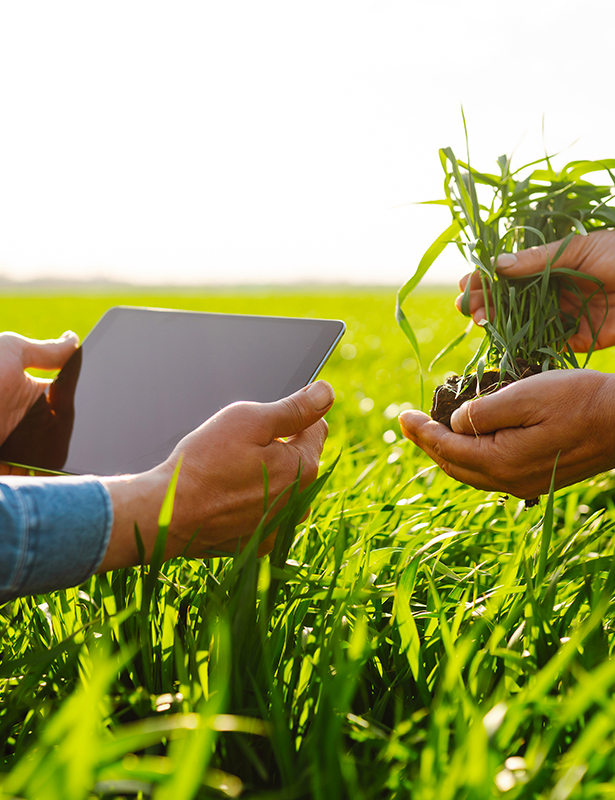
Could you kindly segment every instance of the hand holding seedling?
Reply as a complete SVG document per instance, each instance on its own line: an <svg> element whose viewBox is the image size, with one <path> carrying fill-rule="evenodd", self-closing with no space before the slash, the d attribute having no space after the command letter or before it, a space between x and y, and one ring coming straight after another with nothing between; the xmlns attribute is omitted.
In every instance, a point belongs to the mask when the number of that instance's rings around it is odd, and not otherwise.
<svg viewBox="0 0 615 800"><path fill-rule="evenodd" d="M557 370L527 378L466 403L453 413L451 420L452 431L419 412L405 412L400 419L403 433L436 461L449 475L476 488L506 492L522 498L532 498L548 491L556 458L560 452L556 478L557 489L615 467L615 436L611 436L615 419L615 377L588 370ZM600 329L595 347L604 348L615 344L615 231L599 231L572 238L557 262L560 267L579 271L577 285L582 292L593 296L586 310L590 313L595 331ZM524 277L544 270L548 258L553 258L562 242L556 242L501 256L497 271L509 278ZM484 298L478 273L474 272L459 281L462 293L470 279L470 311L477 324L486 317ZM586 317L581 317L578 332L568 340L575 352L587 352L592 344L592 333ZM561 308L564 313L578 315L579 301L575 294L564 289L561 296ZM589 275L603 282L604 292L595 293L595 285L582 276ZM605 319L605 303L608 299L609 309ZM461 294L455 302L461 308Z"/></svg>
<svg viewBox="0 0 615 800"><path fill-rule="evenodd" d="M449 207L453 222L428 248L410 279L399 289L396 316L420 363L419 343L401 306L444 248L453 241L475 270L461 279L462 295L455 300L459 310L483 326L485 335L461 375L450 376L435 389L430 418L419 412L406 412L401 418L403 433L430 454L449 474L475 487L509 492L531 500L548 489L558 453L557 487L573 483L615 465L613 384L615 376L583 371L594 350L615 344L615 193L615 159L572 161L557 171L548 154L513 170L509 156L497 158L498 171L483 172L458 158L450 148L443 148L439 155L445 174L445 199L436 201ZM435 356L432 367L470 333L471 325ZM580 362L575 353L587 353Z"/></svg>
<svg viewBox="0 0 615 800"><path fill-rule="evenodd" d="M406 411L399 417L403 434L421 448L451 477L479 489L509 493L526 500L548 492L556 458L559 453L555 485L560 488L615 467L615 376L590 370L550 371L513 383L490 395L485 395L462 405L452 416L452 431L419 411Z"/></svg>
<svg viewBox="0 0 615 800"><path fill-rule="evenodd" d="M77 335L68 330L59 339L35 340L10 332L0 333L0 407L2 411L0 418L0 444L4 442L8 436L16 427L26 413L44 393L50 381L43 378L35 378L24 371L29 368L54 371L61 369L75 351L79 343ZM0 474L19 474L25 471L0 463Z"/></svg>
<svg viewBox="0 0 615 800"><path fill-rule="evenodd" d="M563 251L557 262L557 267L578 271L578 277L575 282L586 298L592 295L586 310L590 315L594 330L599 330L595 350L615 345L615 230L593 231L586 236L574 236ZM543 271L547 263L547 255L552 261L563 242L560 240L520 251L515 254L506 253L500 256L497 262L497 272L509 279L526 277ZM469 303L470 313L477 324L487 317L483 290L480 285L480 274L476 270L460 279L460 288L463 293L469 279L471 281ZM574 352L588 352L592 344L593 338L587 316L580 316L578 332L572 335L568 341ZM560 302L562 312L577 317L580 310L580 300L575 294L563 287ZM596 292L596 283L583 278L584 274L599 280L604 284L604 292ZM463 295L459 295L455 302L460 311ZM608 312L605 319L605 303L608 299ZM491 307L490 318L494 314Z"/></svg>
<svg viewBox="0 0 615 800"><path fill-rule="evenodd" d="M139 563L134 531L136 521L144 542L146 560L151 557L158 528L157 520L163 499L180 455L182 459L166 550L165 559L184 554L200 558L213 551L235 552L240 541L246 543L256 528L264 512L264 490L263 463L267 470L269 482L269 506L279 497L273 511L279 510L289 497L284 492L296 479L301 465L301 489L314 481L328 429L323 417L334 401L333 389L324 381L317 382L281 401L265 404L241 402L228 406L183 439L163 464L142 475L103 479L114 503L114 521L110 544L98 572ZM274 533L262 543L259 554L266 553L273 547Z"/></svg>
<svg viewBox="0 0 615 800"><path fill-rule="evenodd" d="M451 417L452 434L444 427L415 412L407 412L402 421L403 433L430 454L448 474L478 488L509 492L520 497L531 498L548 491L556 456L561 450L556 479L556 487L568 485L615 466L615 442L608 439L615 420L614 376L586 370L549 371L463 404ZM595 347L604 348L615 344L615 231L607 230L573 237L559 259L559 266L579 272L577 284L584 294L593 296L586 310L590 314L595 332L599 329ZM501 256L497 271L509 278L523 277L540 272L559 249L561 242L556 242ZM470 279L470 311L477 324L486 317L484 298L478 273L474 272L459 281L462 292ZM568 340L573 350L586 353L592 345L593 337L587 317L580 317L579 331ZM579 298L563 288L561 298L561 311L574 315L579 313ZM583 279L585 274L603 281L605 292L595 293L595 284ZM461 308L461 294L455 302Z"/></svg>

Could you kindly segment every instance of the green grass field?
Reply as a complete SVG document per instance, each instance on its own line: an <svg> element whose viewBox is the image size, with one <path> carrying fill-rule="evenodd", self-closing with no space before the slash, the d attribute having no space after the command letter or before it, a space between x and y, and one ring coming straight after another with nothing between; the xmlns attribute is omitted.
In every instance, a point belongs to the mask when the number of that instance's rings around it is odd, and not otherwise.
<svg viewBox="0 0 615 800"><path fill-rule="evenodd" d="M71 327L83 337L107 307L120 303L216 311L344 318L349 331L323 373L337 391L321 473L327 478L305 523L294 525L309 497L295 497L292 516L283 523L274 555L258 561L249 547L240 558L167 562L161 571L137 568L94 578L77 589L15 601L0 608L0 798L76 800L95 797L176 800L213 797L449 800L495 798L615 798L615 670L612 614L615 585L614 479L609 474L557 492L554 504L524 510L522 503L455 484L398 434L397 415L404 403L419 406L418 367L394 320L394 291L349 289L322 293L256 291L239 295L7 296L0 298L1 327L37 337L56 336ZM418 290L408 315L428 362L464 325L452 305L452 291ZM447 372L461 369L475 345L472 341L439 365L426 384L429 391ZM615 362L609 352L596 354L593 367L615 371Z"/></svg>

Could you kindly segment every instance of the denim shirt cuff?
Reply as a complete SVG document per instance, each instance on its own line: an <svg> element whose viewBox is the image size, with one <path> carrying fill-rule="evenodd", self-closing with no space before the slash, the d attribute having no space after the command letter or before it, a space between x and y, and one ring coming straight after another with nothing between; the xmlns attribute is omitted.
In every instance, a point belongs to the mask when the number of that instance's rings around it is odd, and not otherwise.
<svg viewBox="0 0 615 800"><path fill-rule="evenodd" d="M25 595L43 593L76 585L90 577L100 565L108 546L113 519L113 507L108 491L99 479L89 476L51 478L6 478L0 481L0 603Z"/></svg>

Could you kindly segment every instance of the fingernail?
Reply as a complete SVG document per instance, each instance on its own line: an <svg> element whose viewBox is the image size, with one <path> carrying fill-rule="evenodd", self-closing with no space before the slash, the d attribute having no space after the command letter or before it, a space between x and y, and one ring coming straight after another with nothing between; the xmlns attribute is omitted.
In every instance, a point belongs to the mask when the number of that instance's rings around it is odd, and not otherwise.
<svg viewBox="0 0 615 800"><path fill-rule="evenodd" d="M498 256L497 261L497 269L506 269L511 267L515 265L517 261L516 255L509 253L503 253Z"/></svg>
<svg viewBox="0 0 615 800"><path fill-rule="evenodd" d="M60 338L61 340L73 339L77 340L78 338L77 334L71 330L68 330L64 332Z"/></svg>
<svg viewBox="0 0 615 800"><path fill-rule="evenodd" d="M455 430L456 422L457 424L460 414L459 409L457 409L453 411L453 412L450 419L450 426L452 431L453 429L453 432L459 432L459 428L457 426L457 430Z"/></svg>
<svg viewBox="0 0 615 800"><path fill-rule="evenodd" d="M319 380L307 387L306 392L311 401L316 409L320 411L328 407L333 403L335 396L333 388L325 380Z"/></svg>

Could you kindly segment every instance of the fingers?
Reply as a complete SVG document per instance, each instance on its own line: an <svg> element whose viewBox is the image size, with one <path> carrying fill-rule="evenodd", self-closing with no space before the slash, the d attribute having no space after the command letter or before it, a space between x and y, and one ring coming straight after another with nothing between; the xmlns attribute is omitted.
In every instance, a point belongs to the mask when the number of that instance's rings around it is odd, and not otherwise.
<svg viewBox="0 0 615 800"><path fill-rule="evenodd" d="M484 295L482 291L472 292L470 294L470 313L475 323L478 324L484 319L486 319L486 314L484 300ZM463 313L462 306L463 294L459 294L455 300L455 306L460 313ZM493 315L493 307L489 310Z"/></svg>
<svg viewBox="0 0 615 800"><path fill-rule="evenodd" d="M487 318L485 307L485 294L482 285L480 271L476 270L472 273L468 273L461 278L459 285L461 293L455 300L455 306L460 313L463 313L462 307L463 293L470 280L469 305L470 314L476 324ZM490 313L493 313L493 309L490 309Z"/></svg>
<svg viewBox="0 0 615 800"><path fill-rule="evenodd" d="M544 270L547 262L547 254L551 262L561 246L562 240L553 242L519 251L515 254L509 253L502 254L498 257L496 266L499 273L508 277L520 277L533 274ZM554 268L562 268L577 269L583 257L583 253L588 241L588 237L582 236L574 236L555 263Z"/></svg>
<svg viewBox="0 0 615 800"><path fill-rule="evenodd" d="M560 240L512 253L503 253L498 256L496 263L497 272L507 277L522 277L543 271L547 262L547 254L550 261L554 259L562 243L561 238ZM588 248L593 241L591 236L579 236L573 237L553 266L571 269L578 269ZM469 279L470 281L471 295L482 287L479 269L473 272L464 275L459 282L460 289L463 293Z"/></svg>
<svg viewBox="0 0 615 800"><path fill-rule="evenodd" d="M559 250L563 240L559 240L548 244L530 248L513 253L502 253L497 257L496 268L498 273L508 278L518 278L541 272L546 268L547 258L552 262ZM589 247L596 241L590 236L579 236L572 238L555 263L554 268L580 269ZM470 312L474 319L478 323L487 316L485 312L485 302L482 287L480 271L476 269L474 272L464 275L459 282L460 289L463 293L470 280L470 295L469 300ZM456 308L461 311L461 295L455 300Z"/></svg>
<svg viewBox="0 0 615 800"><path fill-rule="evenodd" d="M400 418L403 433L426 453L451 477L479 489L500 491L522 498L536 497L547 492L551 482L556 458L560 453L555 484L556 489L581 480L613 467L612 447L604 446L605 434L602 430L598 436L592 436L593 423L572 440L561 424L551 428L543 421L529 427L507 428L478 436L464 435L452 432L419 412L404 412Z"/></svg>
<svg viewBox="0 0 615 800"><path fill-rule="evenodd" d="M552 370L525 378L510 384L491 393L465 403L451 415L451 427L454 432L475 436L507 429L525 429L539 425L556 412L561 413L568 398L575 397L578 404L582 402L589 407L602 375L591 370Z"/></svg>
<svg viewBox="0 0 615 800"><path fill-rule="evenodd" d="M71 331L66 331L59 339L41 340L35 340L22 337L24 344L22 355L22 363L24 368L33 368L51 370L61 369L75 351L79 344L78 335Z"/></svg>
<svg viewBox="0 0 615 800"><path fill-rule="evenodd" d="M473 465L484 463L487 456L486 449L492 445L491 437L478 438L461 436L451 432L447 427L430 419L427 415L416 411L406 411L401 414L399 419L402 433L424 451L450 477L479 489L489 491L498 488L490 475L486 475Z"/></svg>
<svg viewBox="0 0 615 800"><path fill-rule="evenodd" d="M472 291L481 290L482 292L482 286L481 275L480 271L477 269L472 272L466 274L459 280L459 287L462 293L464 291L467 284L468 280L470 280L470 288Z"/></svg>
<svg viewBox="0 0 615 800"><path fill-rule="evenodd" d="M319 421L329 409L333 403L335 394L331 386L326 381L320 380L288 397L272 403L263 404L262 410L266 417L272 439L292 436L305 431Z"/></svg>
<svg viewBox="0 0 615 800"><path fill-rule="evenodd" d="M544 458L545 442L532 446L532 430L521 428L501 431L476 437L456 434L420 412L404 412L400 417L402 432L440 466L447 475L461 482L480 490L506 492L522 498L534 497L549 489L554 461ZM528 462L527 453L534 453Z"/></svg>
<svg viewBox="0 0 615 800"><path fill-rule="evenodd" d="M470 437L462 437L453 433L445 426L433 420L426 414L416 411L405 411L400 415L399 420L404 436L412 441L426 451L441 466L445 463L451 462L456 463L468 463L470 450L474 445L474 439ZM450 444L454 439L458 440L458 447L461 457L455 455L455 445L450 450Z"/></svg>
<svg viewBox="0 0 615 800"><path fill-rule="evenodd" d="M517 382L502 388L491 394L485 395L464 403L461 407L454 411L451 418L451 428L456 433L460 433L470 436L476 436L507 428L525 427L535 423L536 397L531 398L533 386L524 385L524 381L531 381L535 378L527 378L522 382Z"/></svg>

